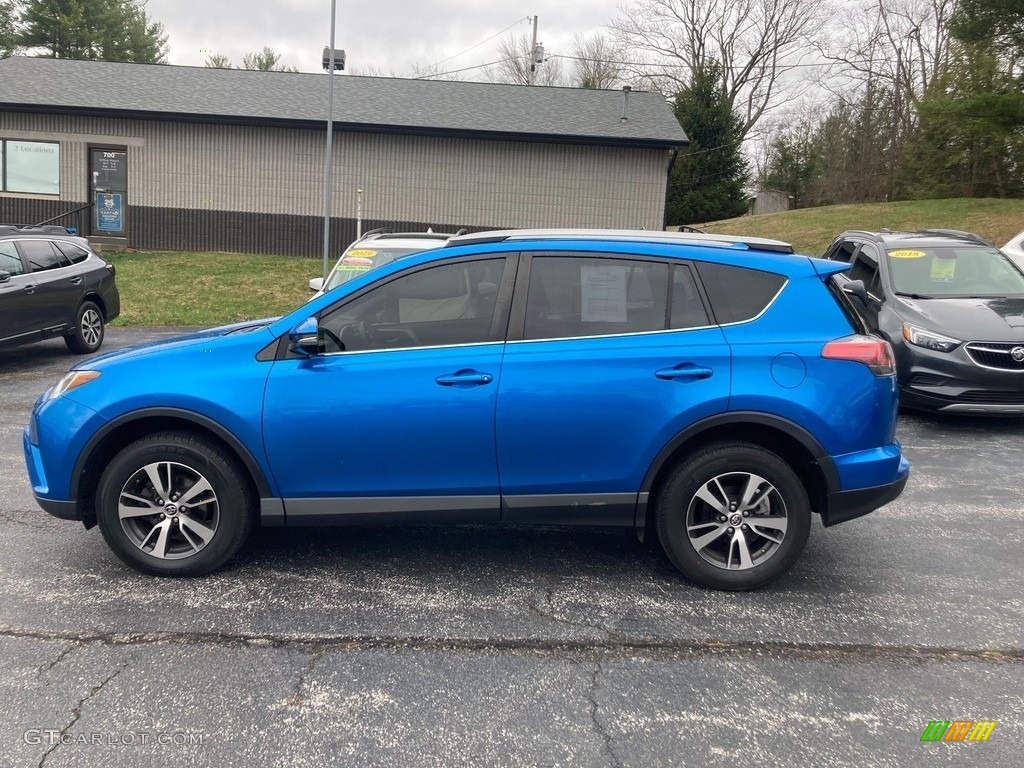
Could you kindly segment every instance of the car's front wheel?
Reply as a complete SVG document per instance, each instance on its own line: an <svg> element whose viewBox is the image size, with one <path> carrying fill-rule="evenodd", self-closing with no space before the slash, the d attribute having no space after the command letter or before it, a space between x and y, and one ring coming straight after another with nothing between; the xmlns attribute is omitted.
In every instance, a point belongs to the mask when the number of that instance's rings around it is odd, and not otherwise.
<svg viewBox="0 0 1024 768"><path fill-rule="evenodd" d="M215 444L201 437L181 432L164 432L142 438L124 448L110 463L101 478L97 492L97 521L109 546L122 561L142 572L168 576L194 576L206 574L224 565L242 546L254 525L254 500L248 482L234 460Z"/></svg>
<svg viewBox="0 0 1024 768"><path fill-rule="evenodd" d="M764 586L788 571L804 548L810 529L810 508L805 488L791 467L780 457L756 445L737 442L710 445L688 456L675 467L655 500L655 516L659 538L670 559L686 577L705 586L728 590L747 590Z"/></svg>
<svg viewBox="0 0 1024 768"><path fill-rule="evenodd" d="M88 354L97 351L102 343L104 336L104 321L102 313L97 305L90 301L85 301L79 306L76 316L75 324L71 334L65 337L65 342L69 350L78 354Z"/></svg>

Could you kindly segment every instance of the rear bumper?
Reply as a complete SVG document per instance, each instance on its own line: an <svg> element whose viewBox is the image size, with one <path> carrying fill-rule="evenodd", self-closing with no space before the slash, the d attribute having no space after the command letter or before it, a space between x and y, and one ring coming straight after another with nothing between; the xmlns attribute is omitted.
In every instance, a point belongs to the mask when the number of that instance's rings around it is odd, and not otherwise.
<svg viewBox="0 0 1024 768"><path fill-rule="evenodd" d="M897 479L889 483L872 487L829 493L827 508L821 511L822 524L826 527L838 524L870 513L897 498L902 492L908 480L910 467L909 462L901 458Z"/></svg>

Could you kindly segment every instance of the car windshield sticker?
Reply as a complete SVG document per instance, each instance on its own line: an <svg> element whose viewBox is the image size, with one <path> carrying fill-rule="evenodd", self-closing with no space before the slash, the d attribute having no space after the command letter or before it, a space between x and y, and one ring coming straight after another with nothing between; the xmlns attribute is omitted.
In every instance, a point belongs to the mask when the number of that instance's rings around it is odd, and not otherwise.
<svg viewBox="0 0 1024 768"><path fill-rule="evenodd" d="M955 275L956 259L943 259L937 258L932 260L930 271L930 280L938 282L953 282Z"/></svg>
<svg viewBox="0 0 1024 768"><path fill-rule="evenodd" d="M889 251L889 256L893 258L902 259L909 259L922 258L926 256L926 253L922 251L912 250L896 250L894 251Z"/></svg>
<svg viewBox="0 0 1024 768"><path fill-rule="evenodd" d="M373 264L373 258L356 257L351 255L348 255L342 258L341 263L344 265L367 267L371 267Z"/></svg>
<svg viewBox="0 0 1024 768"><path fill-rule="evenodd" d="M371 258L377 255L376 250L366 249L355 249L349 251L344 255L348 257L356 257Z"/></svg>
<svg viewBox="0 0 1024 768"><path fill-rule="evenodd" d="M627 322L627 272L629 267L617 265L605 266L583 265L581 269L581 321L586 322Z"/></svg>
<svg viewBox="0 0 1024 768"><path fill-rule="evenodd" d="M337 271L342 272L363 272L368 271L372 268L370 266L358 265L350 265L342 264L337 267Z"/></svg>

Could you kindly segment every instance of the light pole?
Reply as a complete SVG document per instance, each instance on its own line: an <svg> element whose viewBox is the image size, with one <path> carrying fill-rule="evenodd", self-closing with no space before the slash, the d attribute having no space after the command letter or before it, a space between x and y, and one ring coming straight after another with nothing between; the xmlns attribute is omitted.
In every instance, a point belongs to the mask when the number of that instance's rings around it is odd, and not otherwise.
<svg viewBox="0 0 1024 768"><path fill-rule="evenodd" d="M336 0L331 0L330 47L323 50L323 67L328 71L328 99L327 130L325 160L323 243L323 278L325 282L328 274L328 261L330 242L330 220L332 212L333 138L333 70L338 69L344 70L345 53L335 49Z"/></svg>

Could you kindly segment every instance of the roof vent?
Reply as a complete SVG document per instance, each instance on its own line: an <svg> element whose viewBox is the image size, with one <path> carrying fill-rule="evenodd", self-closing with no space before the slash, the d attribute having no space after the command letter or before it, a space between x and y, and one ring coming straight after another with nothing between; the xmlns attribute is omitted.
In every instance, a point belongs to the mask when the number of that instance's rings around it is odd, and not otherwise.
<svg viewBox="0 0 1024 768"><path fill-rule="evenodd" d="M626 122L628 119L628 97L631 90L631 86L625 84L622 88L623 94L622 113L620 119L621 122Z"/></svg>

